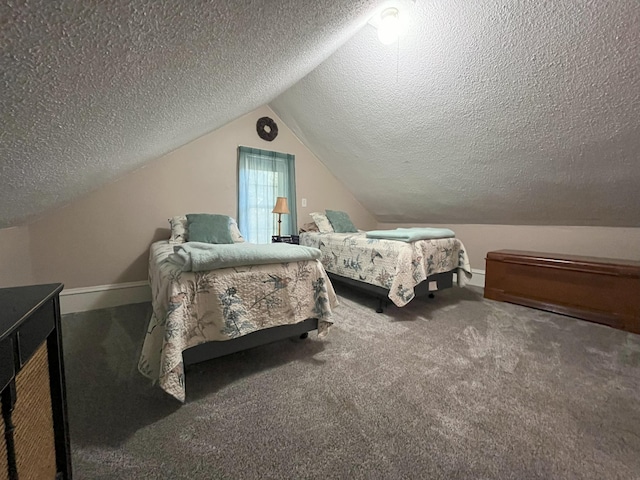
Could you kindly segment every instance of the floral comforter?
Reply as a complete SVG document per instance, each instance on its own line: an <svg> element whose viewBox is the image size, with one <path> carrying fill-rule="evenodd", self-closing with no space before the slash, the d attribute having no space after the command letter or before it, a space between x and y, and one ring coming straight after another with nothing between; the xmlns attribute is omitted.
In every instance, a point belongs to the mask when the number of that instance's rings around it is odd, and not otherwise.
<svg viewBox="0 0 640 480"><path fill-rule="evenodd" d="M328 272L384 288L389 290L388 298L401 308L414 298L414 287L431 275L453 270L457 272L457 285L463 288L471 278L471 268L465 248L461 241L456 238L421 240L409 243L400 241L366 238L366 232L352 233L329 233L308 232L300 234L300 244L320 249L322 253L321 261Z"/></svg>
<svg viewBox="0 0 640 480"><path fill-rule="evenodd" d="M208 341L232 339L258 330L286 324L295 324L310 318L318 318L318 336L325 336L331 324L332 309L338 304L334 290L320 261L316 260L276 264L245 266L198 272L182 272L178 266L166 260L173 251L173 246L166 241L152 243L149 261L149 279L152 291L153 313L149 323L138 367L141 373L159 383L160 387L180 401L185 402L185 380L182 352L186 349Z"/></svg>

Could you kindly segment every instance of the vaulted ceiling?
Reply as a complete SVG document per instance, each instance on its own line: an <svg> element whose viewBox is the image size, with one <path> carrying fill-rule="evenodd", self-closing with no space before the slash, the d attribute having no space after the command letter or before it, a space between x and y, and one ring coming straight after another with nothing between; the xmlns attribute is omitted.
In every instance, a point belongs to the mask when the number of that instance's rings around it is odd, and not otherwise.
<svg viewBox="0 0 640 480"><path fill-rule="evenodd" d="M76 1L31 0L0 5L0 43L2 51L2 128L0 132L0 228L20 224L48 209L67 202L266 103L381 222L640 226L640 5L637 0L405 0L391 1L363 0L170 2L146 0ZM386 46L377 41L375 28L366 23L381 6L399 2L408 24L398 43Z"/></svg>
<svg viewBox="0 0 640 480"><path fill-rule="evenodd" d="M380 0L251 1L171 0L18 0L0 3L1 97L2 127L0 131L0 228L24 223L47 209L64 204L270 101L320 64L369 20Z"/></svg>
<svg viewBox="0 0 640 480"><path fill-rule="evenodd" d="M270 104L276 112L380 221L399 222L558 225L640 226L640 2L636 0L501 0L420 1L406 11L409 23L398 43L387 47L378 42L373 27L365 28L316 69Z"/></svg>

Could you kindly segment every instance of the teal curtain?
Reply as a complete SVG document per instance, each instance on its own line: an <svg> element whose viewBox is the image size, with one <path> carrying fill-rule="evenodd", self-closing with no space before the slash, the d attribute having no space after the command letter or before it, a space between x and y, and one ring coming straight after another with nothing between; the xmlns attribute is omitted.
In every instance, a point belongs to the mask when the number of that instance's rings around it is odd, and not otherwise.
<svg viewBox="0 0 640 480"><path fill-rule="evenodd" d="M247 241L254 243L270 243L272 235L277 234L277 214L272 213L277 197L286 197L290 214L282 214L281 235L288 235L297 234L297 221L295 179L295 155L239 146L238 151L238 211L237 218L240 231Z"/></svg>

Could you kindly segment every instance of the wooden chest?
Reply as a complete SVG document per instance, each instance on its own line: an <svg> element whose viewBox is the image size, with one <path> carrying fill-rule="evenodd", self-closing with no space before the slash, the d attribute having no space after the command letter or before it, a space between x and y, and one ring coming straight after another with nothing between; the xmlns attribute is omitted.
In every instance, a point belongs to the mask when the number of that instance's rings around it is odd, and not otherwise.
<svg viewBox="0 0 640 480"><path fill-rule="evenodd" d="M486 274L484 294L485 298L528 306L604 324L620 329L640 334L640 261L635 261L511 250L500 250L487 253L486 261Z"/></svg>

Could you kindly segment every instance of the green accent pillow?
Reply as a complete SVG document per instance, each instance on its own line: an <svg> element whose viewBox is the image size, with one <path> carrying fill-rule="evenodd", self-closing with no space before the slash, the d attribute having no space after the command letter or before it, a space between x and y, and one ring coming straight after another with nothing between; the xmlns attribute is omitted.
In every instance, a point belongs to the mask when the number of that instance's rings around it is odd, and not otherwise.
<svg viewBox="0 0 640 480"><path fill-rule="evenodd" d="M229 226L230 220L229 216L214 214L187 214L187 229L189 233L188 239L191 241L215 244L230 244L234 243L231 235Z"/></svg>
<svg viewBox="0 0 640 480"><path fill-rule="evenodd" d="M335 233L354 233L358 232L357 228L355 227L350 218L346 212L340 211L326 210L326 215L330 222L333 228Z"/></svg>

